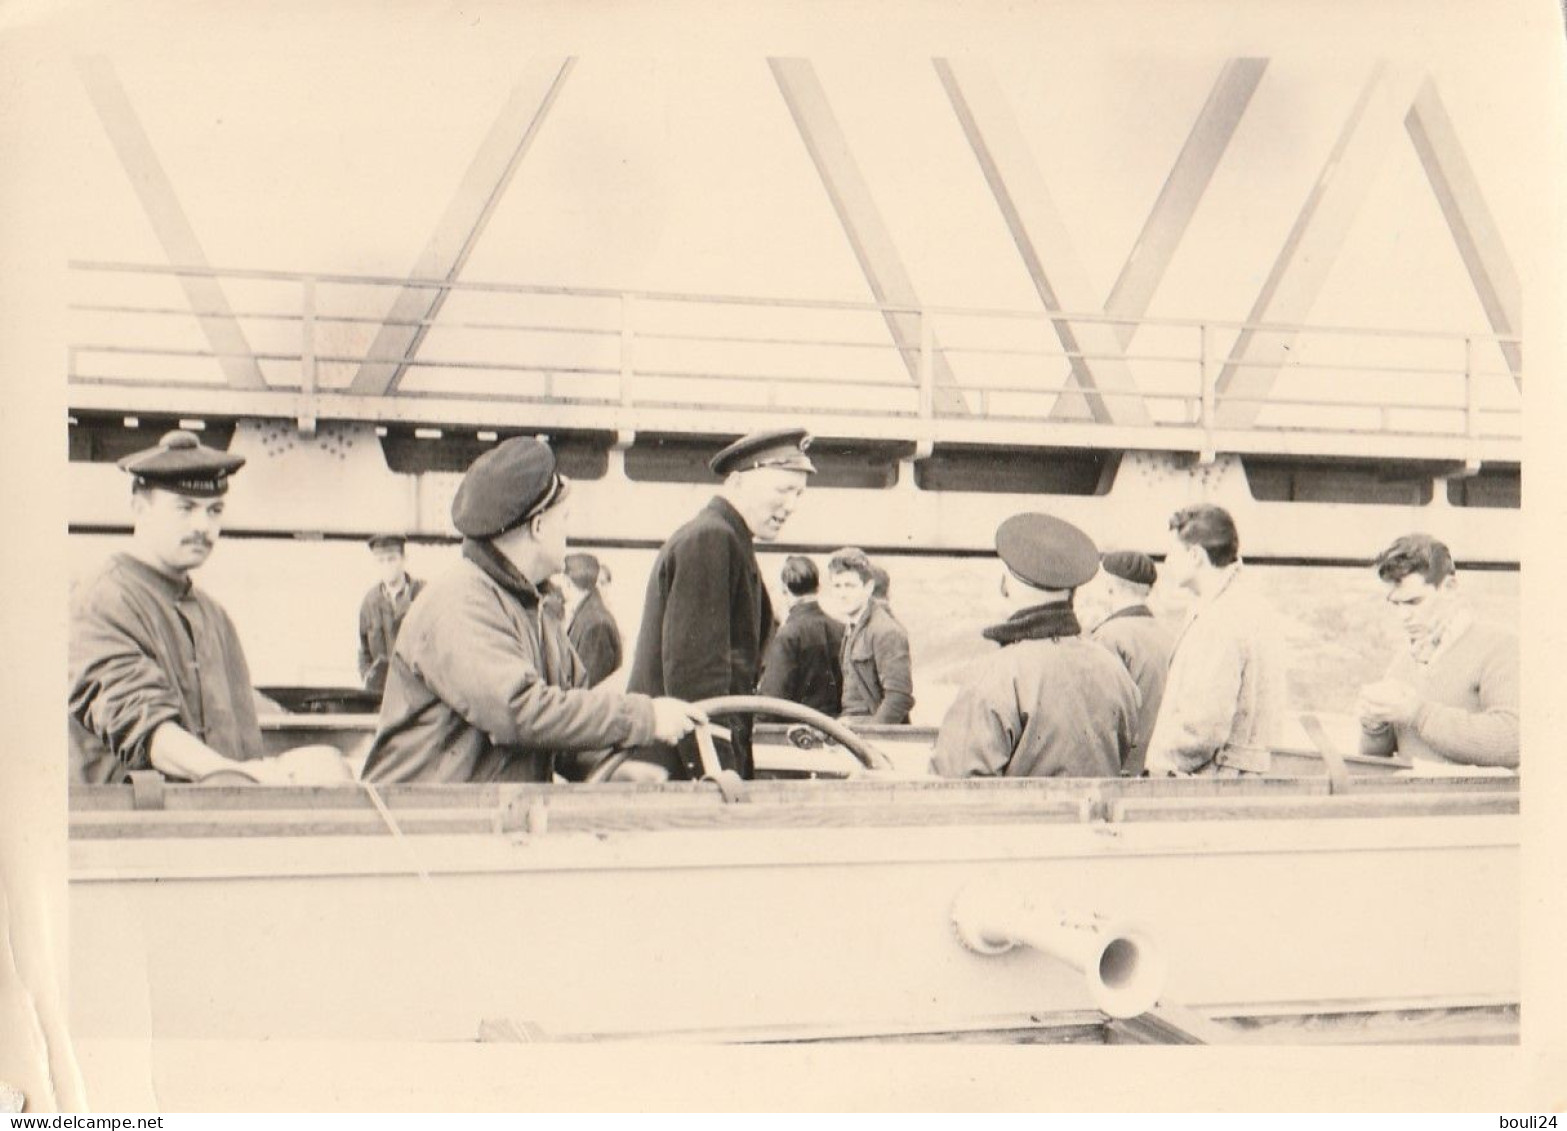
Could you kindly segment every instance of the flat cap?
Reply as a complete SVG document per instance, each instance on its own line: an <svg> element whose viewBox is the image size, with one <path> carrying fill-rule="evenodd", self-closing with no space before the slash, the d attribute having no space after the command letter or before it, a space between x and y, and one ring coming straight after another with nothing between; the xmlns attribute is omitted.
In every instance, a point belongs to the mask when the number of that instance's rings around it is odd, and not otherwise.
<svg viewBox="0 0 1567 1131"><path fill-rule="evenodd" d="M996 550L1010 571L1025 583L1040 589L1073 589L1090 580L1099 567L1099 552L1092 540L1076 526L1053 516L1037 513L1026 513L1012 516L1001 524L996 533Z"/></svg>
<svg viewBox="0 0 1567 1131"><path fill-rule="evenodd" d="M708 463L714 473L721 475L763 467L779 468L813 473L817 470L805 453L813 438L806 429L793 428L756 432L741 438L720 451Z"/></svg>
<svg viewBox="0 0 1567 1131"><path fill-rule="evenodd" d="M1157 568L1150 556L1137 551L1115 551L1105 553L1102 557L1101 564L1106 573L1138 585L1151 586L1157 581Z"/></svg>
<svg viewBox="0 0 1567 1131"><path fill-rule="evenodd" d="M482 539L492 538L511 530L541 513L564 497L569 488L568 482L556 472L556 456L546 443L531 437L513 437L479 456L466 472L453 500L452 519L457 530L465 536Z"/></svg>
<svg viewBox="0 0 1567 1131"><path fill-rule="evenodd" d="M368 547L372 550L387 548L403 549L406 545L407 539L405 535L397 533L378 533L369 537L367 541Z"/></svg>
<svg viewBox="0 0 1567 1131"><path fill-rule="evenodd" d="M203 445L193 432L175 429L163 435L157 446L134 453L119 460L117 466L133 475L138 484L195 497L212 498L224 495L228 488L228 476L244 465L245 458Z"/></svg>

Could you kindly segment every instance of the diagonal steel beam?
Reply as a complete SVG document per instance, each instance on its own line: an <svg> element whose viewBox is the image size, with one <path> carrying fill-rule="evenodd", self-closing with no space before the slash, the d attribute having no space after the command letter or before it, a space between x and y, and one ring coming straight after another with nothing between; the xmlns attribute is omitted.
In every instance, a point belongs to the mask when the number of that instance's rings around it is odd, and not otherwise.
<svg viewBox="0 0 1567 1131"><path fill-rule="evenodd" d="M1158 287L1267 68L1267 58L1242 58L1229 59L1221 70L1107 299L1104 309L1110 316L1139 319L1145 316ZM1112 329L1123 348L1129 345L1137 330L1136 322L1117 322Z"/></svg>
<svg viewBox="0 0 1567 1131"><path fill-rule="evenodd" d="M1008 103L989 75L978 66L947 59L935 59L936 71L1047 312L1098 310L1100 303L1073 248L1070 236ZM1052 415L1080 416L1084 402L1094 421L1127 425L1152 423L1121 347L1109 324L1052 319L1052 326L1065 351L1079 355L1069 358L1071 371L1081 394L1062 394Z"/></svg>
<svg viewBox="0 0 1567 1131"><path fill-rule="evenodd" d="M572 57L560 60L530 61L478 150L432 236L409 274L412 278L456 281L576 62ZM449 291L437 287L407 287L399 291L369 350L368 358L401 360L368 360L361 363L349 387L352 393L382 396L395 390L427 334L428 325L440 312Z"/></svg>
<svg viewBox="0 0 1567 1131"><path fill-rule="evenodd" d="M1428 77L1422 84L1406 116L1405 125L1492 328L1498 335L1517 336L1521 333L1522 290L1516 270L1434 82ZM1521 382L1522 365L1521 346L1513 341L1499 347L1515 380Z"/></svg>
<svg viewBox="0 0 1567 1131"><path fill-rule="evenodd" d="M1246 320L1250 323L1300 324L1307 316L1334 264L1360 208L1366 198L1408 106L1407 87L1402 98L1385 62L1379 62L1363 87ZM1255 421L1295 340L1293 333L1244 329L1239 335L1217 379L1214 424L1227 428L1249 428Z"/></svg>
<svg viewBox="0 0 1567 1131"><path fill-rule="evenodd" d="M178 267L206 269L210 266L200 242L192 228L158 156L108 58L88 55L77 60L79 74L110 142L170 263ZM253 352L216 276L180 275L179 282L195 315L230 387L257 391L268 387Z"/></svg>
<svg viewBox="0 0 1567 1131"><path fill-rule="evenodd" d="M785 102L822 181L876 302L887 305L916 308L921 305L916 291L810 61L796 58L769 58L769 63ZM919 381L920 318L919 314L886 311L883 318L912 379ZM933 345L931 359L934 406L945 413L967 414L968 409L945 354Z"/></svg>

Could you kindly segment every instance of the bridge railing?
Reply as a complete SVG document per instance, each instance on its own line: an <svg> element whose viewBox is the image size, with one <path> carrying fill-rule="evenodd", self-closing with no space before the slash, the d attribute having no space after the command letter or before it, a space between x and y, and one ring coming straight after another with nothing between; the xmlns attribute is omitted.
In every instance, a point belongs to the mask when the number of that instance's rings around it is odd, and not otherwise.
<svg viewBox="0 0 1567 1131"><path fill-rule="evenodd" d="M420 401L458 402L504 404L601 408L623 428L650 410L688 414L692 431L713 414L779 414L906 421L910 436L930 436L941 423L962 420L981 426L1097 424L1174 435L1209 450L1234 433L1363 436L1372 455L1377 437L1423 437L1452 442L1455 457L1505 450L1522 436L1520 340L1486 333L1169 318L1120 319L1105 314L1015 310L421 279L387 276L74 262L68 373L75 408L128 406L125 390L157 391L174 410L190 390L235 389L277 401L279 416L418 419Z"/></svg>

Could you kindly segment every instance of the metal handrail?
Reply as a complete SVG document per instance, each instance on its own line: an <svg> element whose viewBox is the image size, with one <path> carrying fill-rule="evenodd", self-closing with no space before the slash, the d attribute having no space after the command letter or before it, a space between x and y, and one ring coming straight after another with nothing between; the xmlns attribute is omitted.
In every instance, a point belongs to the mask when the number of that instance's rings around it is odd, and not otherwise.
<svg viewBox="0 0 1567 1131"><path fill-rule="evenodd" d="M1481 421L1499 416L1521 417L1521 409L1482 403L1480 380L1518 375L1477 365L1477 345L1507 346L1519 338L1493 334L1119 316L1100 312L1077 313L875 303L357 275L73 261L73 270L141 276L234 278L286 283L299 289L299 311L231 311L101 302L72 303L68 309L88 314L264 320L299 325L299 350L224 350L106 341L76 342L69 350L70 379L81 384L135 383L131 375L81 374L78 359L91 354L187 360L201 358L299 365L299 384L270 381L260 390L301 394L300 425L314 427L313 400L327 391L320 384L321 366L374 366L404 371L460 371L543 378L542 401L584 404L681 405L641 385L645 381L715 382L766 387L765 408L776 408L789 391L822 388L917 395L914 412L883 405L884 414L930 421L954 414L937 394L976 399L981 420L1043 419L1044 413L994 412L995 398L1013 395L1044 397L1080 396L1105 404L1173 402L1181 408L1175 427L1197 429L1211 440L1220 430L1234 432L1220 409L1237 406L1378 412L1378 428L1332 426L1328 432L1410 434L1410 428L1393 429L1391 414L1421 412L1460 416L1458 427L1414 432L1470 445L1499 436ZM322 310L319 291L323 286L408 288L616 301L616 325L570 325L483 319L387 318ZM577 339L618 339L618 361L597 352L567 360L383 355L319 348L318 339L323 324L557 335ZM1062 323L1119 324L1154 330L1198 331L1195 353L992 345L936 344L936 318L1024 320L1041 327ZM895 331L880 342L836 335L825 338L692 332L649 324L648 305L680 304L879 314ZM1217 342L1238 333L1399 339L1412 343L1463 343L1462 364L1396 364L1223 357ZM726 370L689 355L639 366L639 342L680 346L780 347L891 352L914 379L823 372L757 372L753 359ZM1374 401L1322 396L1274 396L1221 388L1221 376L1252 369L1350 376L1445 377L1462 379L1461 395L1445 400ZM1195 378L1184 388L1086 388L1079 372L1085 362L1187 366ZM937 385L937 358L1014 358L1017 364ZM570 387L574 378L619 379L614 396L584 396ZM1031 368L1034 361L1071 365L1074 374L1063 381L1056 370L1018 384L1017 367ZM1241 429L1268 433L1308 426L1258 420L1254 413ZM486 395L499 400L540 401L535 385ZM1149 419L1141 426L1157 430L1173 423ZM159 378L159 388L185 387L185 383ZM733 407L706 401L686 407ZM914 318L897 329L896 317Z"/></svg>

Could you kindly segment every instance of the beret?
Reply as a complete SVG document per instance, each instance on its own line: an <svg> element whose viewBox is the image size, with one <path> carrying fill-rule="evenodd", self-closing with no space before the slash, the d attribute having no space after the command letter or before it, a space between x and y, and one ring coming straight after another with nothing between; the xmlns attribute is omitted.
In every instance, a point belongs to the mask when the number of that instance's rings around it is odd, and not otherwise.
<svg viewBox="0 0 1567 1131"><path fill-rule="evenodd" d="M404 535L396 533L378 533L371 536L367 541L369 548L373 550L384 548L396 548L401 549L405 547L407 540Z"/></svg>
<svg viewBox="0 0 1567 1131"><path fill-rule="evenodd" d="M1026 513L1009 517L996 531L996 547L998 554L1011 572L1025 583L1040 589L1073 589L1090 580L1099 568L1099 553L1093 541L1073 524L1047 514Z"/></svg>
<svg viewBox="0 0 1567 1131"><path fill-rule="evenodd" d="M1102 566L1106 573L1139 585L1151 586L1156 582L1157 572L1155 564L1149 555L1136 551L1114 551L1105 553L1102 558Z"/></svg>
<svg viewBox="0 0 1567 1131"><path fill-rule="evenodd" d="M710 470L721 475L763 467L771 467L815 473L816 468L805 454L813 439L808 430L799 428L755 432L741 438L718 452L709 462Z"/></svg>
<svg viewBox="0 0 1567 1131"><path fill-rule="evenodd" d="M556 473L556 456L547 444L532 437L514 437L483 453L470 466L459 486L452 503L452 520L457 530L465 536L482 539L493 538L510 530L541 513L567 493L567 482Z"/></svg>
<svg viewBox="0 0 1567 1131"><path fill-rule="evenodd" d="M155 447L134 453L119 460L117 466L133 475L140 484L196 497L219 497L227 492L228 476L245 464L245 458L203 445L191 431L175 430L166 433Z"/></svg>

